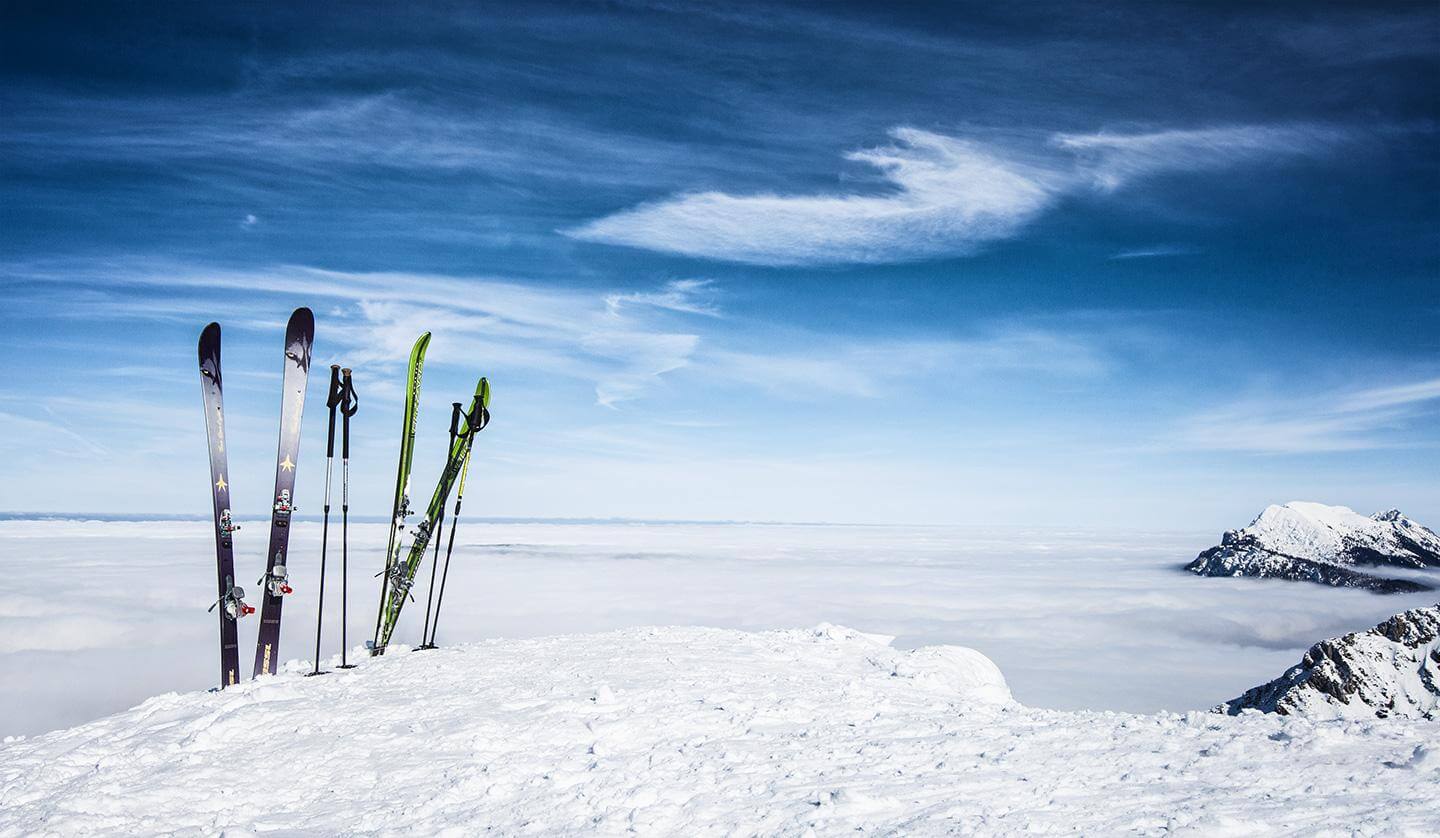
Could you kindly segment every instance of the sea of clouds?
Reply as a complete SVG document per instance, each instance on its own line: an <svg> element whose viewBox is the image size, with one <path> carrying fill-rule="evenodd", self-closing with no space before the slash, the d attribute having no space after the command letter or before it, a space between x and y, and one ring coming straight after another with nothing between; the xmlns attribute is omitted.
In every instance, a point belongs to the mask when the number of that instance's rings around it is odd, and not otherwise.
<svg viewBox="0 0 1440 838"><path fill-rule="evenodd" d="M1389 597L1299 583L1197 578L1178 567L1218 539L1218 533L1085 532L1076 530L733 524L499 523L474 520L461 522L438 639L442 646L487 638L586 633L639 625L697 625L748 629L803 627L828 622L895 636L899 648L953 643L981 650L1000 666L1019 701L1037 707L1134 711L1203 709L1281 673L1318 639L1370 626L1394 612L1436 601L1435 593ZM208 521L51 521L9 520L0 528L0 735L29 734L72 725L126 708L153 694L206 688L219 680L215 616L205 611L215 594L213 542ZM313 657L321 526L304 520L295 524L290 564L295 591L285 606L282 659ZM362 645L373 629L386 524L359 523L350 528L349 645ZM257 606L266 522L247 522L237 537L237 576ZM339 652L339 557L337 528L332 527L323 657ZM396 642L418 643L428 578L428 565L404 614ZM256 618L241 623L241 673L250 672Z"/></svg>

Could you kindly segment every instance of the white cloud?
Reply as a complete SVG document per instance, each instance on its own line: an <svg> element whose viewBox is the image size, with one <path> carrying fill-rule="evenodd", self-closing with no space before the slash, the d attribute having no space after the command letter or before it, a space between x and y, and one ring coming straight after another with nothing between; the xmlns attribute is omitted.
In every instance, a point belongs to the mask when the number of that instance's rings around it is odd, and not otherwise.
<svg viewBox="0 0 1440 838"><path fill-rule="evenodd" d="M1068 377L1088 377L1104 374L1111 363L1096 343L1081 336L1025 327L1000 328L974 338L933 340L828 341L814 345L806 351L761 353L750 351L716 349L694 360L698 369L732 382L745 382L788 397L804 397L819 393L872 398L884 395L894 382L912 383L914 377L941 374L952 377L1003 373L1007 374L1030 373Z"/></svg>
<svg viewBox="0 0 1440 838"><path fill-rule="evenodd" d="M895 145L849 153L848 158L877 168L893 188L884 195L776 195L735 196L719 192L684 195L631 209L590 222L566 233L580 239L637 246L655 250L759 264L789 265L822 262L883 262L970 251L986 241L1007 237L1051 202L1059 186L1054 173L1006 160L975 143L910 128L894 129Z"/></svg>
<svg viewBox="0 0 1440 838"><path fill-rule="evenodd" d="M714 292L713 281L706 279L684 279L669 282L660 291L613 294L606 297L606 304L612 314L619 315L625 306L642 305L679 312L719 317L721 313L713 301Z"/></svg>
<svg viewBox="0 0 1440 838"><path fill-rule="evenodd" d="M1080 155L1081 167L1101 189L1114 189L1145 175L1169 171L1206 171L1277 158L1313 155L1329 152L1338 145L1351 139L1350 133L1331 126L1306 124L1272 126L1246 125L1189 130L1166 130L1144 133L1125 134L1105 132L1089 134L1059 134L1054 137L1054 145Z"/></svg>
<svg viewBox="0 0 1440 838"><path fill-rule="evenodd" d="M1428 403L1440 400L1440 378L1404 384L1300 396L1249 400L1185 419L1168 448L1280 454L1369 450L1394 447L1401 443L1387 432L1401 427L1434 406Z"/></svg>
<svg viewBox="0 0 1440 838"><path fill-rule="evenodd" d="M892 129L893 145L851 152L846 158L876 168L891 188L882 194L736 195L717 191L677 195L603 217L563 232L578 239L721 260L770 265L786 265L894 262L972 253L988 242L1012 237L1063 195L1093 187L1112 191L1132 180L1164 171L1204 171L1280 158L1325 153L1351 137L1346 131L1322 125L1299 124L1282 126L1242 126L1135 133L1058 134L1051 138L1050 151L1039 157L959 138L907 127Z"/></svg>
<svg viewBox="0 0 1440 838"><path fill-rule="evenodd" d="M1154 245L1156 246L1127 249L1115 253L1108 258L1112 260L1125 260L1154 258L1172 256L1191 255L1197 253L1196 249L1184 246L1170 245Z"/></svg>
<svg viewBox="0 0 1440 838"><path fill-rule="evenodd" d="M610 406L635 397L665 373L686 366L699 343L698 335L674 329L659 316L663 311L718 316L709 284L701 280L672 281L657 291L622 294L520 284L500 279L386 272L350 273L287 265L244 271L194 268L183 264L138 264L89 268L103 284L166 289L225 289L301 296L327 315L326 345L344 347L346 362L357 369L389 369L403 362L417 333L429 330L452 358L483 359L494 367L543 371L593 382L598 404ZM92 278L76 268L22 270L27 278L71 282ZM273 328L280 324L248 323Z"/></svg>
<svg viewBox="0 0 1440 838"><path fill-rule="evenodd" d="M1440 398L1440 377L1406 384L1360 390L1345 397L1340 402L1340 408L1347 411L1365 411L1413 404Z"/></svg>
<svg viewBox="0 0 1440 838"><path fill-rule="evenodd" d="M0 411L0 452L11 455L23 452L30 453L37 449L36 440L45 440L44 451L51 455L74 458L89 458L109 456L109 450L94 440L92 435L78 433L55 417L47 419L37 419Z"/></svg>

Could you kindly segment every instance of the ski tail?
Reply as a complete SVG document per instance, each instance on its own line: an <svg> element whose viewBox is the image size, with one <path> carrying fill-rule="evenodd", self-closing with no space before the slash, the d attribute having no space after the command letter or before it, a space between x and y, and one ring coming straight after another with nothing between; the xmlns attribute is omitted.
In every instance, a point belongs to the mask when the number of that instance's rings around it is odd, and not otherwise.
<svg viewBox="0 0 1440 838"><path fill-rule="evenodd" d="M287 557L291 517L294 510L294 492L302 419L314 334L314 318L310 308L295 309L288 323L285 341L282 396L274 497L265 575L261 579L263 599L253 675L275 674L279 660L280 622L284 595L290 593Z"/></svg>
<svg viewBox="0 0 1440 838"><path fill-rule="evenodd" d="M374 636L370 646L378 644L390 576L397 556L398 540L409 512L410 476L418 416L418 400L422 381L424 360L432 335L428 331L421 334L414 343L409 359L405 402L395 491L384 565L380 574L381 586Z"/></svg>
<svg viewBox="0 0 1440 838"><path fill-rule="evenodd" d="M372 654L381 654L390 640L416 574L424 559L427 545L435 530L451 491L468 456L476 433L488 424L490 389L488 380L482 376L477 383L476 390L469 408L463 415L446 463L426 511L426 516L417 526L407 557L403 562L397 561L388 575L388 594L382 612L382 623L377 640L373 645Z"/></svg>
<svg viewBox="0 0 1440 838"><path fill-rule="evenodd" d="M252 610L243 601L243 589L234 586L233 531L240 529L233 522L230 504L223 404L223 389L221 373L221 329L219 324L212 322L203 330L198 343L198 355L209 452L211 486L217 569L217 599L210 609L219 611L220 685L222 689L238 682L239 662L237 621Z"/></svg>

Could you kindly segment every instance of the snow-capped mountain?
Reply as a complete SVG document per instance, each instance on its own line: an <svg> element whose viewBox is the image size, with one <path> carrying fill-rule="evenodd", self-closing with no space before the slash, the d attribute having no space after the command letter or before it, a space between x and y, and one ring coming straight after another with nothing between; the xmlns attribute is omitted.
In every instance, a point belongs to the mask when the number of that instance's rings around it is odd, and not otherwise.
<svg viewBox="0 0 1440 838"><path fill-rule="evenodd" d="M1343 718L1394 717L1440 719L1440 605L1403 612L1368 630L1325 640L1311 647L1298 665L1286 671L1280 678L1252 689L1215 709L1232 714L1248 709L1314 718Z"/></svg>
<svg viewBox="0 0 1440 838"><path fill-rule="evenodd" d="M1221 544L1203 551L1186 569L1203 576L1244 576L1309 581L1339 587L1364 588L1385 594L1432 590L1432 586L1410 580L1385 578L1353 569L1357 565L1411 569L1440 568L1440 536L1394 509L1367 517L1344 507L1305 502L1268 506L1247 528L1224 532Z"/></svg>
<svg viewBox="0 0 1440 838"><path fill-rule="evenodd" d="M307 679L305 661L217 693L171 693L71 730L0 742L0 835L229 835L872 835L1169 834L1188 835L1316 834L1359 823L1375 834L1421 834L1435 827L1436 724L1404 718L1326 724L1274 714L1132 714L1028 708L1012 700L1001 672L979 651L950 646L901 651L881 637L832 626L756 633L701 628L639 628L603 634L493 641L414 654L396 646L382 658L358 657L360 668Z"/></svg>

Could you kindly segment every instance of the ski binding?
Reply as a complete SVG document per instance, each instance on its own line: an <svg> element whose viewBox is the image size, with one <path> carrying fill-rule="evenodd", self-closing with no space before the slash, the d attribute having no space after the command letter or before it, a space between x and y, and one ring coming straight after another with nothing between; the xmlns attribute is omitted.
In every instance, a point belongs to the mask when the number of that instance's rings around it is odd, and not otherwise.
<svg viewBox="0 0 1440 838"><path fill-rule="evenodd" d="M233 621L254 613L256 609L243 601L244 589L234 585L232 580L229 585L225 594L209 607L208 611L213 611L217 606L221 606L226 617Z"/></svg>
<svg viewBox="0 0 1440 838"><path fill-rule="evenodd" d="M220 535L224 538L228 540L233 532L238 531L241 527L233 522L230 510L226 509L222 511L219 526Z"/></svg>
<svg viewBox="0 0 1440 838"><path fill-rule="evenodd" d="M268 595L277 597L292 593L293 589L288 583L288 570L284 564L275 564L266 578L264 577L256 583L264 585Z"/></svg>

